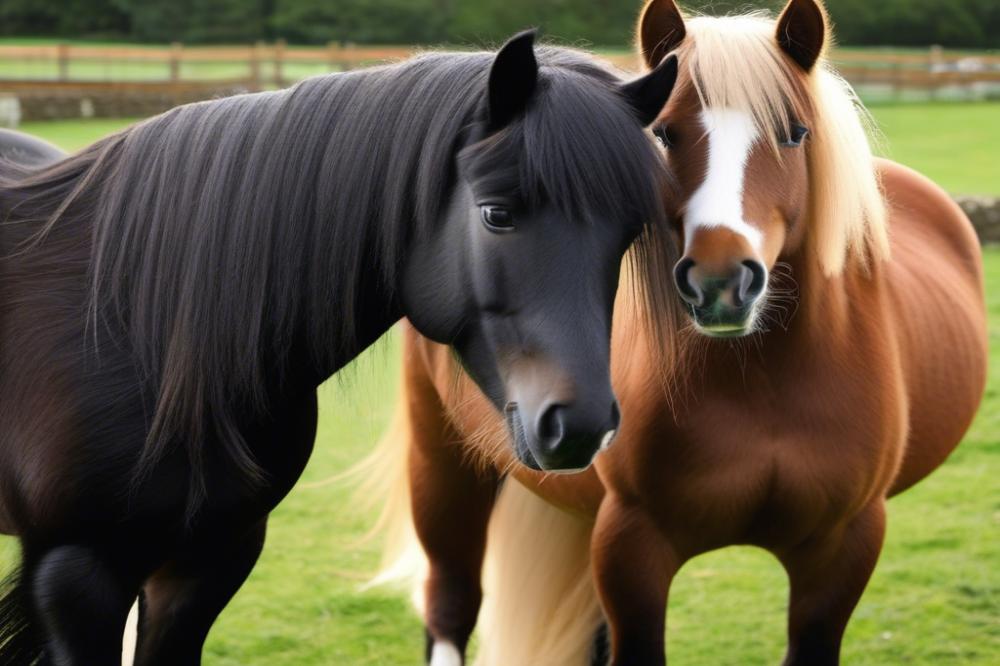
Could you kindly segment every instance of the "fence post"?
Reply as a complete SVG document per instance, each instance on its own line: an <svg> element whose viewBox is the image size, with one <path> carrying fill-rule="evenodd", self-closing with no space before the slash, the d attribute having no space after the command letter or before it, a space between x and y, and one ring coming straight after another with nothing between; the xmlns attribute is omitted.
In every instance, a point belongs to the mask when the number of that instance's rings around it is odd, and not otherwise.
<svg viewBox="0 0 1000 666"><path fill-rule="evenodd" d="M339 70L339 66L338 55L339 47L338 43L334 41L329 41L327 47L328 67L330 71L335 71Z"/></svg>
<svg viewBox="0 0 1000 666"><path fill-rule="evenodd" d="M172 42L169 59L169 78L172 83L177 83L180 79L181 60L183 45L178 42Z"/></svg>
<svg viewBox="0 0 1000 666"><path fill-rule="evenodd" d="M934 44L930 47L929 54L929 63L932 70L943 61L943 49L941 45Z"/></svg>
<svg viewBox="0 0 1000 666"><path fill-rule="evenodd" d="M352 69L354 64L352 60L350 60L346 57L342 57L341 66L343 71L347 71ZM353 50L355 45L349 42L343 44L344 49Z"/></svg>
<svg viewBox="0 0 1000 666"><path fill-rule="evenodd" d="M892 78L893 100L897 102L901 100L904 83L904 68L903 63L897 61L892 64Z"/></svg>
<svg viewBox="0 0 1000 666"><path fill-rule="evenodd" d="M251 46L250 53L250 89L255 92L261 90L261 56L262 42L257 42Z"/></svg>
<svg viewBox="0 0 1000 666"><path fill-rule="evenodd" d="M57 48L58 74L58 80L64 82L69 80L69 61L70 63L69 45L64 43L58 43Z"/></svg>
<svg viewBox="0 0 1000 666"><path fill-rule="evenodd" d="M943 54L941 45L932 45L929 51L928 72L931 83L930 95L932 99L937 98L940 86L940 82L942 78L947 78L947 76L938 76L944 74L944 71L939 68L943 61Z"/></svg>
<svg viewBox="0 0 1000 666"><path fill-rule="evenodd" d="M285 39L279 39L276 43L274 49L274 77L276 86L279 88L284 88L284 63L285 51L287 44Z"/></svg>

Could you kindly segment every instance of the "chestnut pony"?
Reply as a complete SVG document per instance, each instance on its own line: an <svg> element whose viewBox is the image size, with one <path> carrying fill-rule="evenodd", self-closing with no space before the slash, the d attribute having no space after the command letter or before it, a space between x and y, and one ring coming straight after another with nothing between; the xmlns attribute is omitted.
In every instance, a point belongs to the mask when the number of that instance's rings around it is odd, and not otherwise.
<svg viewBox="0 0 1000 666"><path fill-rule="evenodd" d="M572 476L544 476L513 462L501 424L446 349L406 331L403 406L385 445L396 447L396 493L383 518L408 514L403 492L409 482L415 531L429 563L424 609L433 666L457 666L480 609L482 562L488 539L487 601L481 619L480 663L564 665L611 660L613 664L663 664L667 593L676 571L691 557L729 545L750 544L768 550L783 564L790 580L786 665L836 664L845 627L875 566L884 536L886 499L920 481L943 462L969 426L985 388L986 340L980 250L970 223L940 188L908 168L872 157L863 127L867 116L823 56L829 38L825 11L815 0L792 0L776 22L760 16L685 19L672 0L650 0L642 14L637 38L648 67L674 52L682 63L676 89L654 130L664 144L680 186L672 206L685 253L671 274L689 316L669 323L674 334L654 339L642 324L642 308L624 292L617 305L612 351L613 379L624 416L616 441L587 472Z"/></svg>

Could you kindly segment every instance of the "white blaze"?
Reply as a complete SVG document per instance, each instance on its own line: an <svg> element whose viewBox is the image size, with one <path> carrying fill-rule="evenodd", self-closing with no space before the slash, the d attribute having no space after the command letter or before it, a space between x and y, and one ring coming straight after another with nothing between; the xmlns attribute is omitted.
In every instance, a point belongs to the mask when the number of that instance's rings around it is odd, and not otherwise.
<svg viewBox="0 0 1000 666"><path fill-rule="evenodd" d="M689 246L695 230L701 228L724 227L744 236L755 250L759 251L762 238L761 232L745 221L743 211L743 195L746 166L752 148L758 137L758 132L750 115L745 112L723 108L703 110L701 116L708 143L708 160L706 178L687 203L684 222L686 243Z"/></svg>

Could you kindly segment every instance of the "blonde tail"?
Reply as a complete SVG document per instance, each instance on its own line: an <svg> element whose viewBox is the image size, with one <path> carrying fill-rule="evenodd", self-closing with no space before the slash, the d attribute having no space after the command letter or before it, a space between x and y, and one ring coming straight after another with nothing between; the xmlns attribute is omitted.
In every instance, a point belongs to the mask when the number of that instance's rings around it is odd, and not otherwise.
<svg viewBox="0 0 1000 666"><path fill-rule="evenodd" d="M516 663L537 666L589 666L593 639L604 620L590 570L590 540L593 524L546 503L513 479L507 478L490 520L483 580L484 598L478 621L479 647L474 666L509 666ZM409 588L414 605L423 617L424 605L423 586L428 574L428 563L416 535L411 514L408 462L412 436L404 381L390 425L372 454L350 471L366 501L383 501L383 507L371 535L385 535L381 570L366 586L391 585Z"/></svg>
<svg viewBox="0 0 1000 666"><path fill-rule="evenodd" d="M414 604L422 615L423 607L422 585L427 576L428 564L416 535L411 513L409 471L409 452L412 440L405 379L401 384L395 408L389 426L372 453L350 471L350 476L357 480L359 501L367 503L382 502L382 509L368 537L382 536L384 540L380 571L364 586L368 588L383 585L391 585L410 589Z"/></svg>
<svg viewBox="0 0 1000 666"><path fill-rule="evenodd" d="M589 666L594 638L604 619L592 580L590 561L590 541L593 524L548 504L512 478L508 478L491 517L484 575L484 600L478 623L480 649L474 666L508 666L512 664L532 664L538 666Z"/></svg>

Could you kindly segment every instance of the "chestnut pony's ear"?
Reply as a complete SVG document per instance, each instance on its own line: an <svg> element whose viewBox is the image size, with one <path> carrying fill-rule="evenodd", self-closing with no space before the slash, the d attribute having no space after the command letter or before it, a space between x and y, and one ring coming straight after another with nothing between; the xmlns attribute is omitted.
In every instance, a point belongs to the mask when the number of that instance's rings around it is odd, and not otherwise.
<svg viewBox="0 0 1000 666"><path fill-rule="evenodd" d="M661 61L650 73L622 85L620 90L635 111L636 116L644 127L648 126L654 122L660 114L669 98L676 81L678 69L677 58L674 54Z"/></svg>
<svg viewBox="0 0 1000 666"><path fill-rule="evenodd" d="M538 67L534 52L535 30L528 30L511 37L498 52L491 66L488 85L488 124L491 129L495 130L506 126L514 117L523 112L536 89L538 73Z"/></svg>
<svg viewBox="0 0 1000 666"><path fill-rule="evenodd" d="M777 23L776 39L783 50L806 72L810 72L822 53L826 39L827 25L825 11L819 0L790 0L783 11Z"/></svg>
<svg viewBox="0 0 1000 666"><path fill-rule="evenodd" d="M641 13L637 31L637 41L644 61L649 68L655 68L665 56L679 46L685 37L686 30L681 12L674 0L649 0Z"/></svg>

